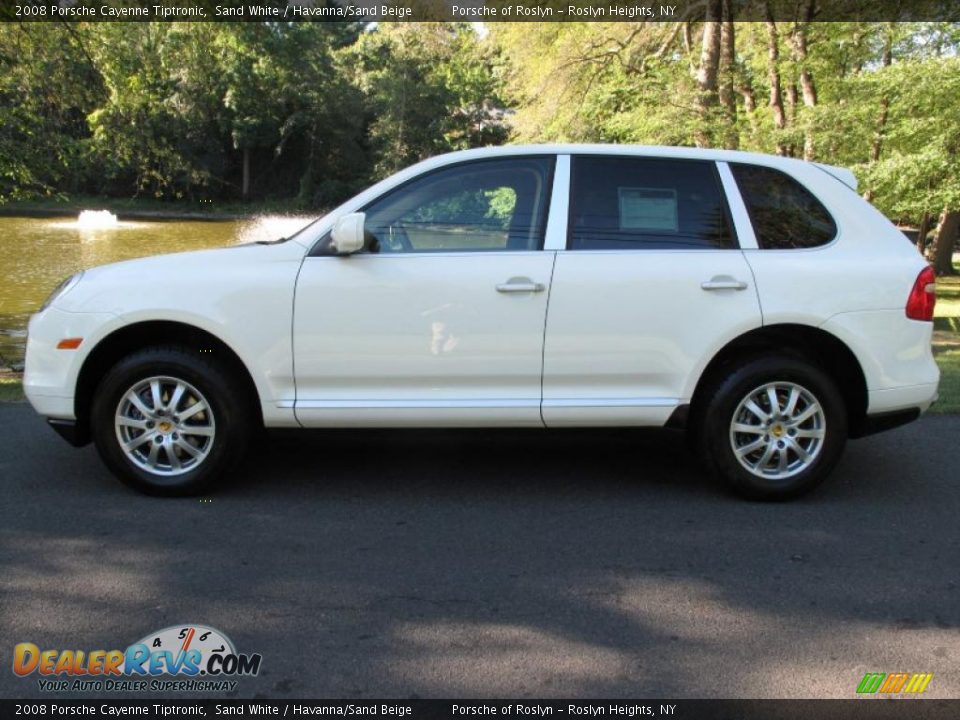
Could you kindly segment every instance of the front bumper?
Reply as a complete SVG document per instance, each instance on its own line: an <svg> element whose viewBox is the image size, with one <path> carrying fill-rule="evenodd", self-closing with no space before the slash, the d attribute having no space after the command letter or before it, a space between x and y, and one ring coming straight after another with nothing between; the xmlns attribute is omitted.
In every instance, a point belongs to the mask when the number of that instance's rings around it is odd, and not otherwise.
<svg viewBox="0 0 960 720"><path fill-rule="evenodd" d="M74 397L77 379L84 360L117 316L106 313L73 313L50 307L30 318L23 388L27 399L38 413L48 418L75 419ZM58 349L57 345L63 338L83 338L81 345L75 349Z"/></svg>

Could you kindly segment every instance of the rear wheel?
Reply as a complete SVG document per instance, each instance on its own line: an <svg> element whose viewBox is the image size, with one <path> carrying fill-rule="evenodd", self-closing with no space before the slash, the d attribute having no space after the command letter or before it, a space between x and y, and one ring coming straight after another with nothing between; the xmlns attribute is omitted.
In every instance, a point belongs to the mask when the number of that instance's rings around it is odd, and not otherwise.
<svg viewBox="0 0 960 720"><path fill-rule="evenodd" d="M705 409L700 439L704 456L709 464L732 490L745 497L772 500L792 498L811 490L825 479L840 458L847 436L847 416L844 402L833 380L815 366L791 357L772 357L753 360L730 372L716 384Z"/></svg>
<svg viewBox="0 0 960 720"><path fill-rule="evenodd" d="M238 463L242 456L250 430L249 412L243 396L228 369L212 358L206 358L186 347L156 347L138 351L121 360L107 374L96 391L92 409L93 436L100 455L114 474L131 487L154 495L187 495L201 492Z"/></svg>

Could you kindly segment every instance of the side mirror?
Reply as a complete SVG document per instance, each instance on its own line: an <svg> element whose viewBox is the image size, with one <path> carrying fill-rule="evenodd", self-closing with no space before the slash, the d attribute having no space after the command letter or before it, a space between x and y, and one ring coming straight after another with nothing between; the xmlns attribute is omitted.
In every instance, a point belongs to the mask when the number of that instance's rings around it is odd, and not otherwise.
<svg viewBox="0 0 960 720"><path fill-rule="evenodd" d="M336 255L348 255L361 251L365 244L365 235L364 231L365 219L365 213L350 213L339 218L336 222L332 231L332 240L330 248Z"/></svg>

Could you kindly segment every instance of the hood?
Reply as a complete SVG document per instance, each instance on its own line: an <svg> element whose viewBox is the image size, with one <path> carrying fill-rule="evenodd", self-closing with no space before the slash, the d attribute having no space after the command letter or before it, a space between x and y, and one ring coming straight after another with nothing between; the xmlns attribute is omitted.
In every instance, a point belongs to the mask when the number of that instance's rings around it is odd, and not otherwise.
<svg viewBox="0 0 960 720"><path fill-rule="evenodd" d="M212 292L242 291L246 287L256 287L261 279L274 274L272 270L278 266L287 266L295 273L306 251L297 242L268 245L248 244L146 257L94 267L86 270L77 285L56 302L56 307L67 312L109 312L120 315L125 307L143 304L147 297L159 305L170 303L178 305L189 304L191 298L207 297Z"/></svg>

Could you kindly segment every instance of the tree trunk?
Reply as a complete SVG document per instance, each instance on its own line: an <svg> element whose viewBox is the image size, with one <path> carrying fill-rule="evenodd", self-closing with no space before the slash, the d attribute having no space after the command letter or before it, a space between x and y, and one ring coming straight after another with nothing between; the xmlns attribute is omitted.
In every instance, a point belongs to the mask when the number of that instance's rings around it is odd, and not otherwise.
<svg viewBox="0 0 960 720"><path fill-rule="evenodd" d="M795 82L789 82L786 86L786 106L787 124L792 127L796 125L797 119L798 91L797 86ZM792 142L786 143L786 155L792 157L796 157L796 145Z"/></svg>
<svg viewBox="0 0 960 720"><path fill-rule="evenodd" d="M250 182L250 169L249 148L245 146L243 149L242 174L242 197L244 200L248 199Z"/></svg>
<svg viewBox="0 0 960 720"><path fill-rule="evenodd" d="M957 273L952 264L952 258L960 225L960 211L953 211L944 209L940 217L934 244L933 255L933 266L937 276L956 275Z"/></svg>
<svg viewBox="0 0 960 720"><path fill-rule="evenodd" d="M862 55L862 50L863 44L865 23L854 23L852 39L852 55L853 59L851 67L852 74L857 75L862 71L863 64Z"/></svg>
<svg viewBox="0 0 960 720"><path fill-rule="evenodd" d="M872 163L878 162L881 156L883 140L885 133L885 129L888 118L889 106L889 98L885 96L880 99L880 110L873 139L871 144L870 159Z"/></svg>
<svg viewBox="0 0 960 720"><path fill-rule="evenodd" d="M919 225L917 239L917 248L921 255L925 257L926 245L925 240L930 229L931 219L932 219L930 213L924 213L924 214Z"/></svg>
<svg viewBox="0 0 960 720"><path fill-rule="evenodd" d="M700 60L696 78L698 89L697 104L700 124L695 134L695 142L698 147L710 146L712 138L712 126L711 109L718 103L718 75L720 59L721 29L721 0L708 0L706 18L704 25Z"/></svg>
<svg viewBox="0 0 960 720"><path fill-rule="evenodd" d="M768 3L766 6L768 38L768 70L770 90L769 103L773 117L776 140L776 152L780 155L787 155L787 150L782 140L781 133L786 127L786 115L784 109L779 68L779 41L778 32Z"/></svg>
<svg viewBox="0 0 960 720"><path fill-rule="evenodd" d="M744 111L749 122L751 143L756 141L758 130L758 122L756 114L756 99L754 90L749 81L746 81L737 89L743 99Z"/></svg>
<svg viewBox="0 0 960 720"><path fill-rule="evenodd" d="M309 145L309 149L303 173L301 175L299 183L299 189L297 200L298 205L303 208L312 208L315 199L314 196L316 181L316 147L317 143L316 138L316 126L313 126L312 131L307 134L307 138Z"/></svg>
<svg viewBox="0 0 960 720"><path fill-rule="evenodd" d="M792 124L796 122L796 116L798 101L798 89L795 82L789 82L786 87L786 97L788 122Z"/></svg>
<svg viewBox="0 0 960 720"><path fill-rule="evenodd" d="M809 70L805 69L800 72L800 81L804 105L811 108L817 106L817 91L812 74Z"/></svg>
<svg viewBox="0 0 960 720"><path fill-rule="evenodd" d="M800 82L805 107L815 107L817 103L817 89L812 74L807 66L808 48L807 28L814 18L815 4L814 0L808 0L804 12L804 23L798 26L795 33L795 45L798 63L800 64Z"/></svg>
<svg viewBox="0 0 960 720"><path fill-rule="evenodd" d="M722 77L718 90L720 103L724 109L727 126L724 135L724 147L728 149L737 149L739 145L739 135L737 127L737 107L734 81L736 73L735 34L734 15L732 0L723 0L722 6L723 16L720 44L720 64Z"/></svg>
<svg viewBox="0 0 960 720"><path fill-rule="evenodd" d="M885 42L884 51L882 57L882 65L886 67L890 66L892 62L892 55L893 37L896 30L896 23L890 22L887 26L887 33L885 37Z"/></svg>
<svg viewBox="0 0 960 720"><path fill-rule="evenodd" d="M870 161L874 164L880 160L883 142L885 135L888 118L890 101L885 93L880 100L880 109L875 127L874 136L871 144ZM882 56L882 65L887 68L892 62L892 48L895 25L891 22L887 27L884 50Z"/></svg>
<svg viewBox="0 0 960 720"><path fill-rule="evenodd" d="M803 22L797 25L793 34L793 43L796 61L800 68L799 80L802 98L804 107L808 109L806 114L811 115L811 109L816 107L818 99L816 87L812 73L807 66L808 52L808 46L807 29L814 18L815 5L814 0L807 0ZM806 117L804 140L804 152L803 156L805 160L813 160L815 155L812 122L812 117Z"/></svg>

